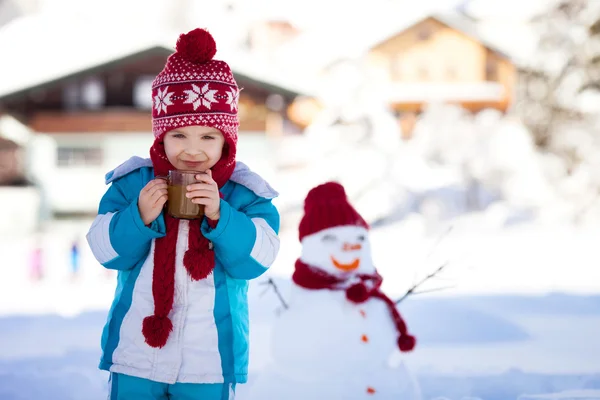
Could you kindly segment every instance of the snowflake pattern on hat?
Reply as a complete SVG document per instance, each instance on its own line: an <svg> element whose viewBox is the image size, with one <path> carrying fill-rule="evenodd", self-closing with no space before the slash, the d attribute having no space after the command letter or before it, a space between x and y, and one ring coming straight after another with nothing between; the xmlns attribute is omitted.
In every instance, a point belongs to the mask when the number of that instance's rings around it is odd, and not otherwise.
<svg viewBox="0 0 600 400"><path fill-rule="evenodd" d="M192 84L192 90L185 90L187 97L185 101L186 104L191 103L195 111L201 105L209 109L210 109L212 103L217 103L218 100L215 97L217 90L211 89L209 88L209 84L207 83L200 89L196 84Z"/></svg>
<svg viewBox="0 0 600 400"><path fill-rule="evenodd" d="M173 105L170 99L174 92L168 92L168 86L166 86L162 92L159 88L157 91L157 93L154 97L154 107L158 114L162 112L167 113L167 106Z"/></svg>

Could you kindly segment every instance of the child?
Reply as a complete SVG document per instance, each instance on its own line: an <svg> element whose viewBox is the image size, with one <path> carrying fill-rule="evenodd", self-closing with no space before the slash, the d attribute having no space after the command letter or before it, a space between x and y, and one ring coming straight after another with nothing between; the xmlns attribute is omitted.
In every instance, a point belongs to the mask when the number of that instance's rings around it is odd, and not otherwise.
<svg viewBox="0 0 600 400"><path fill-rule="evenodd" d="M168 58L165 68L154 80L152 90L153 103L152 120L155 139L148 160L134 157L107 174L107 183L113 183L99 204L99 214L91 226L87 239L95 257L106 268L118 270L118 282L115 295L102 336L101 369L110 371L109 385L110 399L233 399L236 383L246 383L248 362L248 320L247 297L248 280L258 277L272 264L279 250L279 215L271 200L278 195L263 179L235 160L238 127L237 108L239 90L229 67L225 62L212 59L216 51L215 41L206 30L196 29L179 37L175 53ZM167 199L167 184L161 177L173 169L198 170L197 183L188 186L187 196L194 202L206 206L203 220L177 220L162 211Z"/></svg>
<svg viewBox="0 0 600 400"><path fill-rule="evenodd" d="M71 272L71 277L73 280L77 279L79 273L80 267L80 258L79 243L77 238L72 241L70 250Z"/></svg>

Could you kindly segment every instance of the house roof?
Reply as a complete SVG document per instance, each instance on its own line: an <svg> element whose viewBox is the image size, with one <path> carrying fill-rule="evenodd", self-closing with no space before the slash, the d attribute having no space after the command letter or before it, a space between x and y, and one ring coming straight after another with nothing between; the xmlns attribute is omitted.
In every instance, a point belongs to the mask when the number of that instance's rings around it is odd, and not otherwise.
<svg viewBox="0 0 600 400"><path fill-rule="evenodd" d="M2 68L4 79L0 80L0 99L5 99L32 89L41 87L119 63L138 58L150 53L163 52L167 55L173 52L177 37L176 33L149 31L125 32L126 27L112 29L90 26L88 21L85 26L77 26L77 22L65 27L44 16L34 15L16 19L0 30L0 53L9 57L3 59ZM293 81L273 71L264 71L253 66L252 60L235 57L231 60L223 55L227 53L227 49L218 52L216 58L226 59L235 74L274 90L292 95L307 94L307 88L296 87Z"/></svg>
<svg viewBox="0 0 600 400"><path fill-rule="evenodd" d="M476 21L465 15L458 12L447 12L443 13L433 13L428 17L435 19L451 28L464 34L476 40L484 46L506 58L510 59L511 57L507 50L489 38L479 29L479 25ZM403 27L403 29L397 33L399 33L411 27ZM421 21L418 21L410 26L412 26Z"/></svg>

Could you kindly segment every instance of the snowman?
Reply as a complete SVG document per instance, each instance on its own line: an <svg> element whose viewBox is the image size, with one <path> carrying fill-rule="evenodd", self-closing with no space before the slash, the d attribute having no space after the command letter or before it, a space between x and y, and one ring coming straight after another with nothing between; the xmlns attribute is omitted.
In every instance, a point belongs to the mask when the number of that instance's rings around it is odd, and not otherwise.
<svg viewBox="0 0 600 400"><path fill-rule="evenodd" d="M406 353L415 347L415 338L408 333L406 325L396 308L394 302L381 291L382 278L373 265L368 234L368 225L348 201L344 188L339 183L329 182L311 189L305 201L304 214L299 227L299 236L302 246L301 257L296 261L288 307L275 321L271 334L272 362L249 388L249 399L302 400L404 399L409 400L420 398L418 386L403 365L392 367L388 361L396 349Z"/></svg>

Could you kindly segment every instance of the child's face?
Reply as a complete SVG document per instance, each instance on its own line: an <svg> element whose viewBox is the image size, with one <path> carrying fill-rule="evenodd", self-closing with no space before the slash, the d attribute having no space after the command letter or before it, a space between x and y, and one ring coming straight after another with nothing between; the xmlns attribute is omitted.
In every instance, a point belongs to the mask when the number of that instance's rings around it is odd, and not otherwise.
<svg viewBox="0 0 600 400"><path fill-rule="evenodd" d="M220 159L222 154L222 150L225 142L223 134L216 128L204 126L188 126L175 129L166 133L164 139L164 144L166 155L170 163L178 170L190 170L202 172L213 167Z"/></svg>

